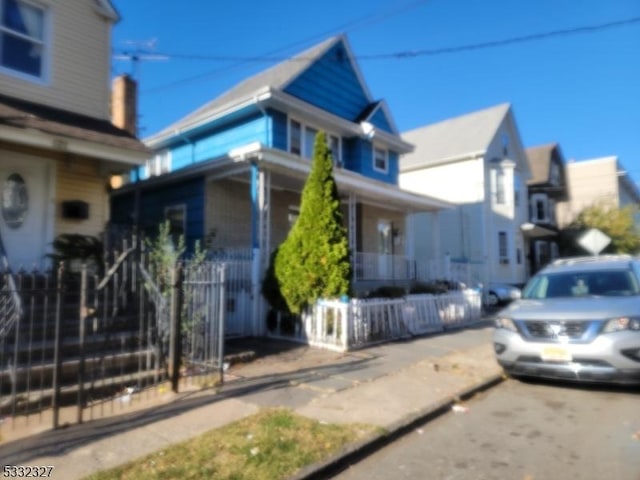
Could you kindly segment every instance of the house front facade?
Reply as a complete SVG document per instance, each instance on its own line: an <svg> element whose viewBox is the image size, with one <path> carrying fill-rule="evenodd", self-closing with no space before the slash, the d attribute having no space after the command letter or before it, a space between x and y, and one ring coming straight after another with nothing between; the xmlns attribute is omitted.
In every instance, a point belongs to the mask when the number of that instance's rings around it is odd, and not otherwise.
<svg viewBox="0 0 640 480"><path fill-rule="evenodd" d="M110 2L91 0L73 2L6 0L1 2L0 33L0 176L1 201L0 230L0 252L6 261L2 267L17 270L44 266L54 238L69 233L95 236L103 232L109 217L108 183L111 176L143 163L149 156L147 148L135 138L135 133L113 125L110 120L110 91L111 27L120 18Z"/></svg>
<svg viewBox="0 0 640 480"><path fill-rule="evenodd" d="M640 228L640 193L629 173L625 169L616 156L611 156L579 161L571 160L566 164L566 170L568 197L565 201L559 202L557 207L558 223L561 228L569 226L585 208L602 205L618 208L632 206L636 207L635 225Z"/></svg>
<svg viewBox="0 0 640 480"><path fill-rule="evenodd" d="M560 256L560 246L558 240L559 229L556 211L558 203L567 201L568 195L564 159L559 145L555 143L528 148L526 151L532 176L527 183L529 208L529 224L522 228L528 240L529 247L527 252L529 272L532 275L549 263Z"/></svg>
<svg viewBox="0 0 640 480"><path fill-rule="evenodd" d="M419 128L403 133L403 139L415 145L415 149L401 157L400 185L407 190L447 200L457 205L454 209L444 210L438 214L439 229L432 215L418 214L413 217L415 227L413 231L416 256L427 259L435 243L456 262L468 263L474 273L469 280L475 284L489 285L493 283L522 284L526 279L526 241L521 227L528 219L526 184L530 174L526 156L510 105L504 104Z"/></svg>
<svg viewBox="0 0 640 480"><path fill-rule="evenodd" d="M236 327L237 334L262 334L264 327L260 310L260 282L271 252L283 241L298 215L302 188L310 171L313 146L317 132L325 131L334 162L334 175L342 201L343 214L348 231L356 289L365 289L391 282L408 282L416 278L407 215L419 211L435 211L449 206L448 202L403 190L398 187L399 157L413 148L400 137L385 101L372 98L346 38L339 36L329 39L290 59L247 79L186 117L145 141L157 154L147 165L132 172L131 183L112 194L113 222L136 225L152 234L160 223L168 219L173 233L184 235L189 246L202 239L208 251L221 256L232 256L239 251L253 262L250 290L246 293L252 304L252 324Z"/></svg>

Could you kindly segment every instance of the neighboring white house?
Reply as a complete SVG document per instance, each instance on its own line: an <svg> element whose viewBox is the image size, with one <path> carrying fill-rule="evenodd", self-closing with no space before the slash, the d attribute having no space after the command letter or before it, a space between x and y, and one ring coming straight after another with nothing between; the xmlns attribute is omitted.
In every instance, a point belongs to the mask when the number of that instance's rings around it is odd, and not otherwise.
<svg viewBox="0 0 640 480"><path fill-rule="evenodd" d="M431 252L438 251L450 254L452 261L470 262L473 266L472 282L487 284L495 282L517 284L525 282L527 273L525 253L528 249L521 227L528 221L526 182L530 175L529 166L510 104L503 104L423 127L403 133L403 139L415 146L415 150L401 157L399 182L402 188L455 203L458 207L435 214L417 214L412 218L414 237L413 242L416 258L429 261Z"/></svg>
<svg viewBox="0 0 640 480"><path fill-rule="evenodd" d="M604 204L619 208L629 205L640 207L640 194L636 185L621 164L616 156L598 158L580 161L570 160L566 165L566 172L569 197L567 201L558 203L557 208L558 225L562 228L570 224L585 208L599 204ZM636 226L640 228L640 215L636 214L635 219Z"/></svg>

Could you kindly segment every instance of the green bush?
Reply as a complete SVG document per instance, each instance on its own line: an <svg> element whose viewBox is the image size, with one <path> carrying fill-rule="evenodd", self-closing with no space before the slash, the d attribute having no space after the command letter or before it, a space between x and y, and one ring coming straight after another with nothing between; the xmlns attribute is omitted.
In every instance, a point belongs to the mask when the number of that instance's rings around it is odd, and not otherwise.
<svg viewBox="0 0 640 480"><path fill-rule="evenodd" d="M278 294L285 301L288 311L296 315L320 298L335 298L350 294L351 268L347 231L343 224L343 219L337 187L332 173L333 163L324 132L319 132L316 137L312 167L302 193L300 215L285 240L272 258L273 274L266 277L267 284L263 284L263 292L273 308L280 308ZM275 293L276 286L280 294Z"/></svg>

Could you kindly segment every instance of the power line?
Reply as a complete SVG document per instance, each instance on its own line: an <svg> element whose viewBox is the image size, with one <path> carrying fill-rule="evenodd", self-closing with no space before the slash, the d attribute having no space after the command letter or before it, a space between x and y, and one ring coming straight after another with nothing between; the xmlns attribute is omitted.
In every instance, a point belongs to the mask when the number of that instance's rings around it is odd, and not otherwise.
<svg viewBox="0 0 640 480"><path fill-rule="evenodd" d="M391 59L402 59L457 53L468 51L495 48L515 44L535 41L558 37L592 33L619 27L640 23L640 16L627 19L594 25L564 29L497 40L456 46L431 49L408 50L396 52L364 55L353 55L357 60ZM297 56L279 56L271 54L251 56L241 56L213 55L158 52L157 55L163 55L169 59L207 61L237 61L251 63L260 62L299 61L303 62L312 60L312 58ZM286 47L278 50L280 51L291 48ZM296 44L308 43L304 41Z"/></svg>
<svg viewBox="0 0 640 480"><path fill-rule="evenodd" d="M340 32L353 31L388 19L392 17L418 7L429 2L431 0L415 0L407 4L377 13L373 13L316 34L306 38L276 49L257 57L225 56L215 56L184 54L163 54L170 58L187 60L228 61L237 62L232 65L179 80L143 91L143 93L153 93L200 80L205 78L209 79L258 61L267 62L290 60L291 56L274 57L273 55L307 44Z"/></svg>

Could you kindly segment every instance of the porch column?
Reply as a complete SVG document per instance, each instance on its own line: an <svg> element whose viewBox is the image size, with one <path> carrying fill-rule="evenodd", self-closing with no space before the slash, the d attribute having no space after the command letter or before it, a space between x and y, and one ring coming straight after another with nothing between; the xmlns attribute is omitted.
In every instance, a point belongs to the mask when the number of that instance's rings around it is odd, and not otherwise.
<svg viewBox="0 0 640 480"><path fill-rule="evenodd" d="M270 251L270 210L269 206L270 192L270 174L253 163L251 167L251 190L252 212L252 251L253 249L251 278L252 286L252 335L263 335L266 328L264 320L263 301L261 294L261 282L265 268L265 264L268 260Z"/></svg>
<svg viewBox="0 0 640 480"><path fill-rule="evenodd" d="M414 226L415 216L408 212L405 216L404 241L404 255L408 264L408 274L411 280L417 280L417 275L416 268L417 270L415 251Z"/></svg>
<svg viewBox="0 0 640 480"><path fill-rule="evenodd" d="M352 282L357 279L356 271L357 251L356 252L357 246L357 202L356 195L350 191L348 199L348 242L352 257Z"/></svg>

